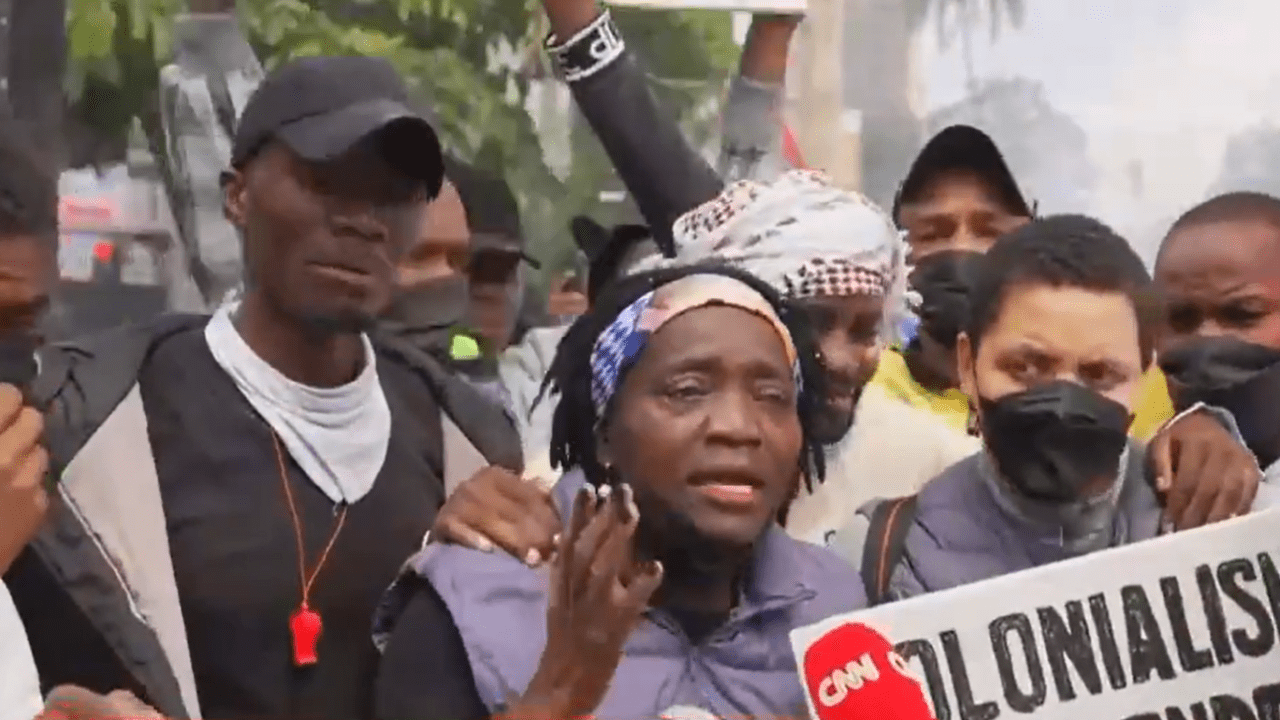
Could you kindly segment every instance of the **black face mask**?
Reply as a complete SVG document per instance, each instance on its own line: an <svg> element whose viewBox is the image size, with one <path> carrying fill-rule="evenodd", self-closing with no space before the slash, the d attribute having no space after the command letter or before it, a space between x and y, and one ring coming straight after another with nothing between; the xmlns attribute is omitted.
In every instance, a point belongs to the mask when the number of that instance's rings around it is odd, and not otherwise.
<svg viewBox="0 0 1280 720"><path fill-rule="evenodd" d="M426 352L435 355L443 353L447 356L452 338L452 330L465 319L469 304L468 282L465 276L455 275L431 281L399 293L384 318L384 327Z"/></svg>
<svg viewBox="0 0 1280 720"><path fill-rule="evenodd" d="M1063 381L1055 381L1026 391L1007 395L997 400L980 399L983 439L1001 473L1025 498L1062 505L1080 500L1085 486L1100 477L1114 476L1127 442L1127 430L1132 417L1123 406L1079 384Z"/></svg>
<svg viewBox="0 0 1280 720"><path fill-rule="evenodd" d="M1232 413L1247 445L1264 469L1280 459L1280 406L1280 350L1247 342L1232 337L1196 338L1160 356L1160 366L1168 378L1171 393L1178 409L1183 410L1199 402L1225 409Z"/></svg>
<svg viewBox="0 0 1280 720"><path fill-rule="evenodd" d="M927 255L916 264L909 278L910 286L921 295L921 303L918 310L921 331L948 349L955 349L957 335L963 330L969 311L969 295L977 267L983 256L980 252L949 250Z"/></svg>

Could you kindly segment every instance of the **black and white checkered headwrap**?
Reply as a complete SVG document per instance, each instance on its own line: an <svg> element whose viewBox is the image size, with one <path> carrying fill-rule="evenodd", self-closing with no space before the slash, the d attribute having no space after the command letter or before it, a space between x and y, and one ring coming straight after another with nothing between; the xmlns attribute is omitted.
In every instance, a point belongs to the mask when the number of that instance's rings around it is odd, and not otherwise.
<svg viewBox="0 0 1280 720"><path fill-rule="evenodd" d="M733 183L718 196L680 217L674 225L677 258L651 257L640 263L632 271L718 260L737 265L774 286L780 293L792 298L837 297L864 295L886 296L886 328L895 327L905 289L905 245L901 233L879 206L860 194L839 189L821 171L793 170L768 183L746 180Z"/></svg>

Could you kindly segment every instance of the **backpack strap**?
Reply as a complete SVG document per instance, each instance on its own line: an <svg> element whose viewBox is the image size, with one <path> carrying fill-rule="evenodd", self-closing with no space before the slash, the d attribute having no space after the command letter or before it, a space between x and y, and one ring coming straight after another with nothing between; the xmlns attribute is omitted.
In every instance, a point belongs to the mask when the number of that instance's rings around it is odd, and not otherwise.
<svg viewBox="0 0 1280 720"><path fill-rule="evenodd" d="M867 539L863 546L861 573L870 608L885 603L893 571L904 556L906 538L916 514L918 496L912 495L882 502L871 511Z"/></svg>

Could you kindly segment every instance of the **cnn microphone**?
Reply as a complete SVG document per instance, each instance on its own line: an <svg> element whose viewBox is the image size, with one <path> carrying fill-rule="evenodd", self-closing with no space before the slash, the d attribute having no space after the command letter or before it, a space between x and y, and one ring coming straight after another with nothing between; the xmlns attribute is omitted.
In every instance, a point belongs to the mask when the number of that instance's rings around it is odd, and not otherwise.
<svg viewBox="0 0 1280 720"><path fill-rule="evenodd" d="M935 720L921 685L888 640L875 630L861 623L846 623L828 632L814 642L804 653L803 672L806 686L819 720Z"/></svg>

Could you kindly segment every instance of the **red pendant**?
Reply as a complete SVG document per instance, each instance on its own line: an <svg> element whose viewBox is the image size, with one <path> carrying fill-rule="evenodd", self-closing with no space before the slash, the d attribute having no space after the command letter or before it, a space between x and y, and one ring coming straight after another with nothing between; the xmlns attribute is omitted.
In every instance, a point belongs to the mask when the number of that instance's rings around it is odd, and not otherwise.
<svg viewBox="0 0 1280 720"><path fill-rule="evenodd" d="M316 664L318 660L317 649L318 642L323 629L323 625L320 615L304 604L290 617L290 627L293 643L294 662L296 666L303 667Z"/></svg>

